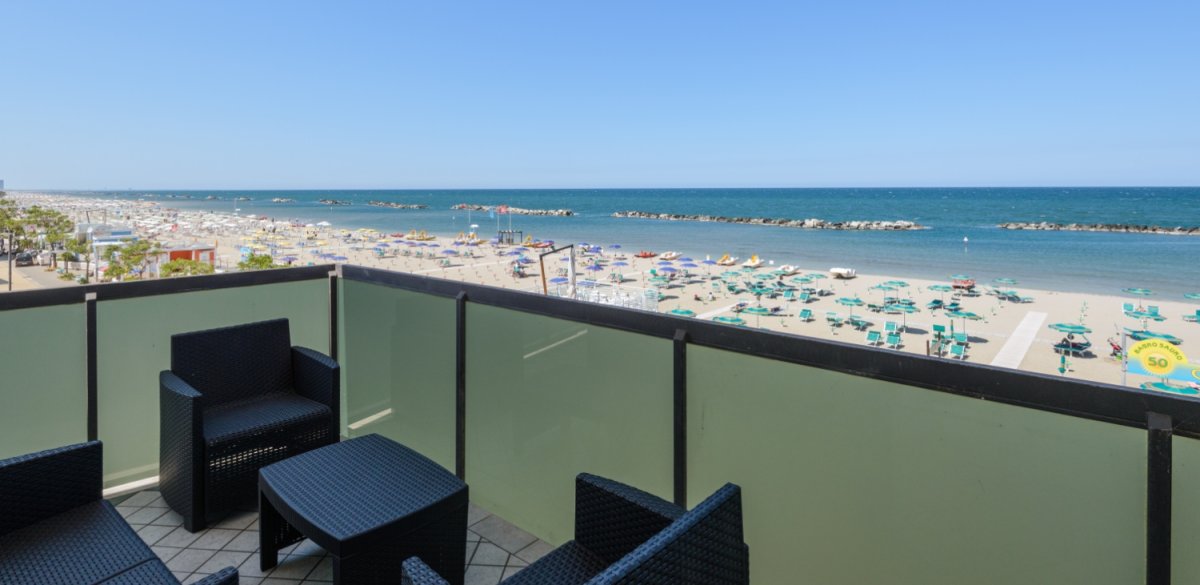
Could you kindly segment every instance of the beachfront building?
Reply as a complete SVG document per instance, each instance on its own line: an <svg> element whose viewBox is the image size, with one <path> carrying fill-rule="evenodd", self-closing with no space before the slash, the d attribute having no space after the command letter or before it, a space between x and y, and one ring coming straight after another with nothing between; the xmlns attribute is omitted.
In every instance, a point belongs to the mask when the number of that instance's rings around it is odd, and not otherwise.
<svg viewBox="0 0 1200 585"><path fill-rule="evenodd" d="M377 433L407 445L463 479L471 489L466 573L473 582L495 583L574 537L575 475L587 472L615 479L690 509L729 481L741 487L752 583L1020 583L1159 584L1200 582L1200 511L1193 495L1200 487L1200 404L1190 398L966 363L417 275L341 264L0 295L0 330L22 333L0 337L0 458L92 439L104 441L103 492L180 580L199 578L226 565L237 566L248 584L265 577L332 580L324 550L302 543L269 572L259 569L256 513L234 515L199 534L187 533L156 491L160 475L159 371L171 369L169 338L178 333L277 318L289 319L293 343L327 354L340 364L339 432L343 439Z"/></svg>

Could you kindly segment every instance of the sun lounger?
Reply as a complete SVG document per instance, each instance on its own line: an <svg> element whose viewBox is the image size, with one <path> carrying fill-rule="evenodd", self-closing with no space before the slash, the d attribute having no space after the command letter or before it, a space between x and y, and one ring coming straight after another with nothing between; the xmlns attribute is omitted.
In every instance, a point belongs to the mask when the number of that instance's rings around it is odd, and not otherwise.
<svg viewBox="0 0 1200 585"><path fill-rule="evenodd" d="M885 331L890 334L894 333L898 333L899 329L899 323L892 321L887 321L885 324Z"/></svg>
<svg viewBox="0 0 1200 585"><path fill-rule="evenodd" d="M799 318L803 321L808 322L813 320L813 314L812 310L808 309L802 309L799 314Z"/></svg>
<svg viewBox="0 0 1200 585"><path fill-rule="evenodd" d="M804 292L806 293L801 293L797 299L801 302L806 303L810 302L811 298L811 297L810 293Z"/></svg>
<svg viewBox="0 0 1200 585"><path fill-rule="evenodd" d="M888 333L886 340L886 344L888 348L895 349L899 349L902 345L901 335L894 333Z"/></svg>
<svg viewBox="0 0 1200 585"><path fill-rule="evenodd" d="M931 310L935 310L943 308L945 306L944 302L938 299L936 299L931 301L926 305L927 309Z"/></svg>
<svg viewBox="0 0 1200 585"><path fill-rule="evenodd" d="M867 331L866 339L866 343L873 346L879 346L882 342L882 335L880 331L877 330Z"/></svg>
<svg viewBox="0 0 1200 585"><path fill-rule="evenodd" d="M959 344L952 344L949 349L951 356L962 360L966 360L966 353L967 347L963 345Z"/></svg>
<svg viewBox="0 0 1200 585"><path fill-rule="evenodd" d="M1123 311L1128 312L1132 312L1136 309L1132 303L1123 303L1122 308L1123 306Z"/></svg>
<svg viewBox="0 0 1200 585"><path fill-rule="evenodd" d="M957 344L963 345L965 346L969 345L969 339L966 333L958 332L953 334L953 341Z"/></svg>
<svg viewBox="0 0 1200 585"><path fill-rule="evenodd" d="M783 299L789 301L793 301L797 299L797 296L794 290L788 290L783 293Z"/></svg>
<svg viewBox="0 0 1200 585"><path fill-rule="evenodd" d="M853 327L860 330L864 330L871 325L871 323L862 319L862 318L855 316L848 318L847 322Z"/></svg>
<svg viewBox="0 0 1200 585"><path fill-rule="evenodd" d="M844 319L835 312L826 312L826 318L827 322L833 327L840 327L843 323Z"/></svg>
<svg viewBox="0 0 1200 585"><path fill-rule="evenodd" d="M1196 323L1194 322L1200 322L1200 308L1194 314L1190 315L1185 315L1182 317L1184 321Z"/></svg>

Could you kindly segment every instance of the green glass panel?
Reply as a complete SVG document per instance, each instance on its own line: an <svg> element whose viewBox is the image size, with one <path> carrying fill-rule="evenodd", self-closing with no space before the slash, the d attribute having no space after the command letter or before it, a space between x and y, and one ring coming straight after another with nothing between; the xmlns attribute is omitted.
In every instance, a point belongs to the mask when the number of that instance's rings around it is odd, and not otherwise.
<svg viewBox="0 0 1200 585"><path fill-rule="evenodd" d="M328 353L329 318L328 307L328 281L318 280L232 288L105 301L101 290L97 307L99 434L105 445L105 487L151 477L157 474L159 436L158 373L170 367L170 335L275 318L289 318L292 343Z"/></svg>
<svg viewBox="0 0 1200 585"><path fill-rule="evenodd" d="M1172 579L1174 583L1200 583L1200 555L1196 554L1200 547L1200 500L1197 496L1200 492L1200 440L1174 436L1172 444L1172 472L1173 476L1172 495Z"/></svg>
<svg viewBox="0 0 1200 585"><path fill-rule="evenodd" d="M455 303L453 299L342 279L340 296L342 312L339 322L342 327L341 349L344 379L344 408L350 436L379 433L413 448L450 470L455 469L455 423L456 385L455 362Z"/></svg>
<svg viewBox="0 0 1200 585"><path fill-rule="evenodd" d="M672 493L672 450L673 354L671 341L611 329L468 303L466 324L467 386L466 464L472 500L553 544L572 539L574 510L574 476L583 471L621 481L668 499Z"/></svg>
<svg viewBox="0 0 1200 585"><path fill-rule="evenodd" d="M1069 583L1125 585L1144 582L1145 431L696 346L688 346L689 505L694 505L727 481L743 487L746 539L751 550L752 581L759 584L804 582L855 585L866 583L977 584Z"/></svg>
<svg viewBox="0 0 1200 585"><path fill-rule="evenodd" d="M87 437L87 408L85 306L80 304L0 311L0 445L0 459L84 441Z"/></svg>

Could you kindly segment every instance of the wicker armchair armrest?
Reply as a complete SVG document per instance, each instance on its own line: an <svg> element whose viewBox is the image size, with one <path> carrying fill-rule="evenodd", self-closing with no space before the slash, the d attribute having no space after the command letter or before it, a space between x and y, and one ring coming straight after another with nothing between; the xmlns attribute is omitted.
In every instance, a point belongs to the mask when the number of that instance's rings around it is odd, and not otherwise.
<svg viewBox="0 0 1200 585"><path fill-rule="evenodd" d="M19 456L0 461L0 534L6 534L68 510L100 499L102 490L102 445L97 440Z"/></svg>
<svg viewBox="0 0 1200 585"><path fill-rule="evenodd" d="M608 563L614 563L658 533L684 514L685 510L663 499L622 483L589 474L583 473L576 477L575 541Z"/></svg>
<svg viewBox="0 0 1200 585"><path fill-rule="evenodd" d="M449 585L449 583L417 557L412 557L402 562L401 585Z"/></svg>
<svg viewBox="0 0 1200 585"><path fill-rule="evenodd" d="M211 574L200 580L195 582L195 585L238 585L239 581L239 575L237 570L232 567L227 567L215 573Z"/></svg>
<svg viewBox="0 0 1200 585"><path fill-rule="evenodd" d="M293 381L297 394L329 406L332 410L338 405L340 384L340 367L338 363L326 355L311 349L299 346L292 346L292 365Z"/></svg>
<svg viewBox="0 0 1200 585"><path fill-rule="evenodd" d="M203 490L190 488L198 483L194 480L203 476L203 448L202 395L186 381L168 370L160 372L160 488L167 503L186 519L194 518L196 512L202 511Z"/></svg>

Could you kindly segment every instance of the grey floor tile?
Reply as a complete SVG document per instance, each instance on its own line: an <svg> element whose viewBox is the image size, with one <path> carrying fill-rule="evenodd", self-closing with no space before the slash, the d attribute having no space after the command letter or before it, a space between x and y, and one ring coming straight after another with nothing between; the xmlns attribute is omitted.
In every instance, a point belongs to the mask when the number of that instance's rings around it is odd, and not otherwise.
<svg viewBox="0 0 1200 585"><path fill-rule="evenodd" d="M166 564L171 571L192 572L196 570L214 555L214 551L203 550L186 549L173 557Z"/></svg>
<svg viewBox="0 0 1200 585"><path fill-rule="evenodd" d="M327 553L325 550L311 540L306 539L295 545L289 555L310 556L323 556Z"/></svg>
<svg viewBox="0 0 1200 585"><path fill-rule="evenodd" d="M204 532L192 533L188 532L183 526L177 526L169 533L160 539L157 544L162 546L181 547L188 547L201 536Z"/></svg>
<svg viewBox="0 0 1200 585"><path fill-rule="evenodd" d="M308 581L333 582L333 557L323 557L306 579Z"/></svg>
<svg viewBox="0 0 1200 585"><path fill-rule="evenodd" d="M552 551L556 548L539 539L514 554L521 559L529 563L533 563Z"/></svg>
<svg viewBox="0 0 1200 585"><path fill-rule="evenodd" d="M181 526L184 518L172 510L168 510L152 522L149 524L175 526Z"/></svg>
<svg viewBox="0 0 1200 585"><path fill-rule="evenodd" d="M187 578L190 574L191 573L183 572L175 572L173 571L172 573L176 578L177 579L181 581Z"/></svg>
<svg viewBox="0 0 1200 585"><path fill-rule="evenodd" d="M163 508L147 507L138 510L125 519L132 524L149 524L164 514L167 510Z"/></svg>
<svg viewBox="0 0 1200 585"><path fill-rule="evenodd" d="M464 581L464 585L497 585L502 577L504 569L503 567L479 566L472 566L467 568Z"/></svg>
<svg viewBox="0 0 1200 585"><path fill-rule="evenodd" d="M192 585L197 582L207 577L209 574L197 572L192 574L185 579L181 579L182 585Z"/></svg>
<svg viewBox="0 0 1200 585"><path fill-rule="evenodd" d="M300 585L301 581L289 579L269 578L261 580L260 585Z"/></svg>
<svg viewBox="0 0 1200 585"><path fill-rule="evenodd" d="M258 550L260 536L258 531L244 531L239 534L223 547L224 550L229 550L247 552L254 552Z"/></svg>
<svg viewBox="0 0 1200 585"><path fill-rule="evenodd" d="M219 550L233 540L240 532L236 530L214 528L204 531L199 538L189 545L189 548L213 550Z"/></svg>
<svg viewBox="0 0 1200 585"><path fill-rule="evenodd" d="M511 566L505 568L502 579L507 579L514 575L523 569L525 567L517 566L513 566L509 565Z"/></svg>
<svg viewBox="0 0 1200 585"><path fill-rule="evenodd" d="M475 551L478 546L479 542L466 542L466 548L465 563L470 564L472 558Z"/></svg>
<svg viewBox="0 0 1200 585"><path fill-rule="evenodd" d="M507 564L507 566L512 567L524 567L529 565L529 563L518 557L514 555L509 557Z"/></svg>
<svg viewBox="0 0 1200 585"><path fill-rule="evenodd" d="M169 506L161 496L159 496L146 505L146 507L168 508Z"/></svg>
<svg viewBox="0 0 1200 585"><path fill-rule="evenodd" d="M259 520L256 518L253 523L252 523L246 528L249 530L259 530Z"/></svg>
<svg viewBox="0 0 1200 585"><path fill-rule="evenodd" d="M167 526L146 525L138 530L138 534L147 545L154 545L163 537L174 530L174 528Z"/></svg>
<svg viewBox="0 0 1200 585"><path fill-rule="evenodd" d="M253 553L238 567L239 575L260 578L267 577L272 573L274 569L269 570L264 572L260 569L261 563L260 557L257 553Z"/></svg>
<svg viewBox="0 0 1200 585"><path fill-rule="evenodd" d="M239 574L239 585L261 585L262 581L262 578L256 577L248 577Z"/></svg>
<svg viewBox="0 0 1200 585"><path fill-rule="evenodd" d="M516 552L522 550L536 540L535 536L517 527L497 516L492 515L472 526L472 530L482 537L509 552Z"/></svg>
<svg viewBox="0 0 1200 585"><path fill-rule="evenodd" d="M152 546L151 549L164 563L168 561L184 549L175 547Z"/></svg>
<svg viewBox="0 0 1200 585"><path fill-rule="evenodd" d="M467 525L471 526L487 517L491 515L488 511L475 505L474 503L469 503L468 508L468 514Z"/></svg>
<svg viewBox="0 0 1200 585"><path fill-rule="evenodd" d="M318 557L292 555L283 560L270 576L274 578L302 580L314 569L320 560Z"/></svg>
<svg viewBox="0 0 1200 585"><path fill-rule="evenodd" d="M219 522L214 526L217 528L222 528L240 530L245 529L257 520L257 512L242 512L230 515Z"/></svg>
<svg viewBox="0 0 1200 585"><path fill-rule="evenodd" d="M111 498L106 499L114 506L121 506L131 495L127 493L126 495L118 496Z"/></svg>
<svg viewBox="0 0 1200 585"><path fill-rule="evenodd" d="M127 520L134 514L141 510L140 506L135 507L122 505L115 508L121 516Z"/></svg>
<svg viewBox="0 0 1200 585"><path fill-rule="evenodd" d="M484 565L489 566L498 566L502 567L507 565L509 553L501 548L489 542L480 542L470 564L474 566Z"/></svg>
<svg viewBox="0 0 1200 585"><path fill-rule="evenodd" d="M477 542L481 540L481 537L476 533L469 529L468 528L467 535L467 542Z"/></svg>
<svg viewBox="0 0 1200 585"><path fill-rule="evenodd" d="M209 573L215 573L227 567L238 567L250 557L252 553L232 551L218 551L202 565L197 570L198 572Z"/></svg>
<svg viewBox="0 0 1200 585"><path fill-rule="evenodd" d="M159 493L151 491L143 491L132 495L122 503L122 506L127 506L142 507L147 505L161 497Z"/></svg>

